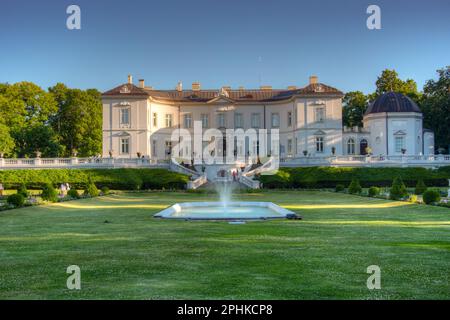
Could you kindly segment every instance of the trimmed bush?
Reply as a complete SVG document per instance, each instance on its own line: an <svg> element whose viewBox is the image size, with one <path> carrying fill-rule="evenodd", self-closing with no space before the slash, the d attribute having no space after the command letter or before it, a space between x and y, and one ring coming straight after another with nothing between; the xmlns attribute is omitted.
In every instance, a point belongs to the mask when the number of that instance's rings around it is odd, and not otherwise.
<svg viewBox="0 0 450 320"><path fill-rule="evenodd" d="M186 175L170 171L166 169L155 169L141 168L137 169L131 168L123 168L119 169L42 169L20 170L0 170L0 179L6 188L13 189L17 189L21 183L25 183L30 189L41 189L47 184L59 185L63 183L69 183L72 188L80 189L84 189L90 178L100 188L105 186L112 190L119 190L160 189L184 189L190 178Z"/></svg>
<svg viewBox="0 0 450 320"><path fill-rule="evenodd" d="M56 190L52 184L48 183L49 184L46 184L42 191L41 198L44 200L51 202L57 202L58 200L58 194Z"/></svg>
<svg viewBox="0 0 450 320"><path fill-rule="evenodd" d="M16 193L18 194L13 194L8 196L7 199L7 203L15 207L21 207L23 206L25 202L25 197L20 193Z"/></svg>
<svg viewBox="0 0 450 320"><path fill-rule="evenodd" d="M23 182L21 185L20 183L19 189L18 187L17 193L22 195L24 198L28 198L29 194L28 190L27 189L25 184Z"/></svg>
<svg viewBox="0 0 450 320"><path fill-rule="evenodd" d="M417 183L415 188L415 192L413 192L417 195L420 195L424 193L427 189L427 187L424 182L423 179L419 179Z"/></svg>
<svg viewBox="0 0 450 320"><path fill-rule="evenodd" d="M390 199L393 200L398 200L406 197L407 195L408 197L408 193L405 185L400 177L398 177L394 179L392 186L390 190Z"/></svg>
<svg viewBox="0 0 450 320"><path fill-rule="evenodd" d="M76 189L70 189L67 193L68 196L74 199L80 199L81 197L79 193Z"/></svg>
<svg viewBox="0 0 450 320"><path fill-rule="evenodd" d="M358 179L353 179L348 188L348 192L351 194L360 194L362 192L362 188L360 184Z"/></svg>
<svg viewBox="0 0 450 320"><path fill-rule="evenodd" d="M427 189L423 194L423 199L424 203L428 204L439 203L441 198L439 190L433 189Z"/></svg>
<svg viewBox="0 0 450 320"><path fill-rule="evenodd" d="M369 196L372 197L378 196L380 193L380 188L373 186L369 188L368 193Z"/></svg>
<svg viewBox="0 0 450 320"><path fill-rule="evenodd" d="M88 180L88 182L84 190L84 195L86 196L97 197L99 194L99 192L96 186L92 181L90 177Z"/></svg>
<svg viewBox="0 0 450 320"><path fill-rule="evenodd" d="M337 192L341 192L345 191L345 186L341 184L337 184L339 185L336 185L335 190Z"/></svg>
<svg viewBox="0 0 450 320"><path fill-rule="evenodd" d="M359 180L362 187L367 188L375 185L379 187L391 187L393 177L401 177L406 186L414 188L418 180L422 179L427 186L443 187L448 186L448 179L450 179L450 167L442 167L438 169L414 168L347 168L325 167L310 167L282 168L278 171L290 173L289 188L312 188L316 189L325 188L334 188L339 184L348 186L354 178ZM261 181L266 187L265 182L273 178L270 176L261 176Z"/></svg>
<svg viewBox="0 0 450 320"><path fill-rule="evenodd" d="M272 175L262 175L258 178L263 184L264 188L272 189L277 188L281 189L286 188L290 188L292 187L291 176L289 172L281 170L278 170L276 174Z"/></svg>
<svg viewBox="0 0 450 320"><path fill-rule="evenodd" d="M101 193L104 195L106 195L110 193L110 189L107 187L105 186L101 188Z"/></svg>

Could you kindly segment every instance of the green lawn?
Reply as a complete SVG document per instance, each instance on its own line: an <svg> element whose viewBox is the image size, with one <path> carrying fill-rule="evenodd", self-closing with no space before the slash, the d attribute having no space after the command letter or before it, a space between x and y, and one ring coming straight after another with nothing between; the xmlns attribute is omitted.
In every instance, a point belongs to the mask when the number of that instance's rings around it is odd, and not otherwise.
<svg viewBox="0 0 450 320"><path fill-rule="evenodd" d="M172 221L154 219L152 215L174 202L207 200L213 196L182 193L131 193L0 212L0 299L84 299L88 298L147 299L350 299L450 299L450 209L381 200L342 194L310 191L292 192L271 191L253 194L239 194L235 199L272 201L302 215L304 220L253 221L243 225L231 225L225 222ZM66 267L73 264L81 266L82 290L72 292L66 288ZM366 267L376 264L381 268L381 290L369 291L366 286Z"/></svg>

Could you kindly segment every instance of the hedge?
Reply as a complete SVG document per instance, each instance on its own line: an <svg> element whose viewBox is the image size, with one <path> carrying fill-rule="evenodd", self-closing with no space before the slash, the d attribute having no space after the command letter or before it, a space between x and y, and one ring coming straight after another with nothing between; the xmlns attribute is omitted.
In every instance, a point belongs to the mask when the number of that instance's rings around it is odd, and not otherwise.
<svg viewBox="0 0 450 320"><path fill-rule="evenodd" d="M385 187L391 187L394 177L400 177L407 187L415 187L418 180L422 179L427 186L448 186L448 179L450 179L450 167L442 167L436 170L416 167L412 168L347 168L325 167L298 167L296 168L281 168L276 175L261 175L259 178L265 188L334 188L338 185L349 185L353 179L358 179L362 187L367 188L372 186Z"/></svg>
<svg viewBox="0 0 450 320"><path fill-rule="evenodd" d="M8 170L0 171L0 182L8 189L16 189L23 183L30 189L41 189L48 183L58 186L62 183L69 183L72 188L83 189L89 183L89 176L98 188L106 187L113 190L165 189L184 189L189 180L189 176L162 169L133 169L125 168L123 169L50 169Z"/></svg>

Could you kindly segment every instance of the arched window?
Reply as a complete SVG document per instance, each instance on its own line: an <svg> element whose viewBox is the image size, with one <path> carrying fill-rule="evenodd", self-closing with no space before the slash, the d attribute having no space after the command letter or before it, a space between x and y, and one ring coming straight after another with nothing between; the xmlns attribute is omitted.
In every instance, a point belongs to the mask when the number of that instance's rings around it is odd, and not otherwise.
<svg viewBox="0 0 450 320"><path fill-rule="evenodd" d="M360 142L360 155L366 155L368 152L368 143L366 139L362 139Z"/></svg>
<svg viewBox="0 0 450 320"><path fill-rule="evenodd" d="M355 155L355 142L353 138L349 138L351 139L348 139L347 144L347 154L353 155L354 153Z"/></svg>

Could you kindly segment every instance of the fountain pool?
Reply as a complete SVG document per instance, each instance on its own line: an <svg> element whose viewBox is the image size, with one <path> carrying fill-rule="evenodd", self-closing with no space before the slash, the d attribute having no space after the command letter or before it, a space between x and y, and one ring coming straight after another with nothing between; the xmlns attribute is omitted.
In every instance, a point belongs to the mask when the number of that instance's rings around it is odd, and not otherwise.
<svg viewBox="0 0 450 320"><path fill-rule="evenodd" d="M271 202L235 202L231 201L226 203L226 205L222 202L192 202L175 204L156 214L155 217L161 218L176 219L209 220L242 220L267 219L286 218L290 215L295 215L295 213L289 210L283 208Z"/></svg>

